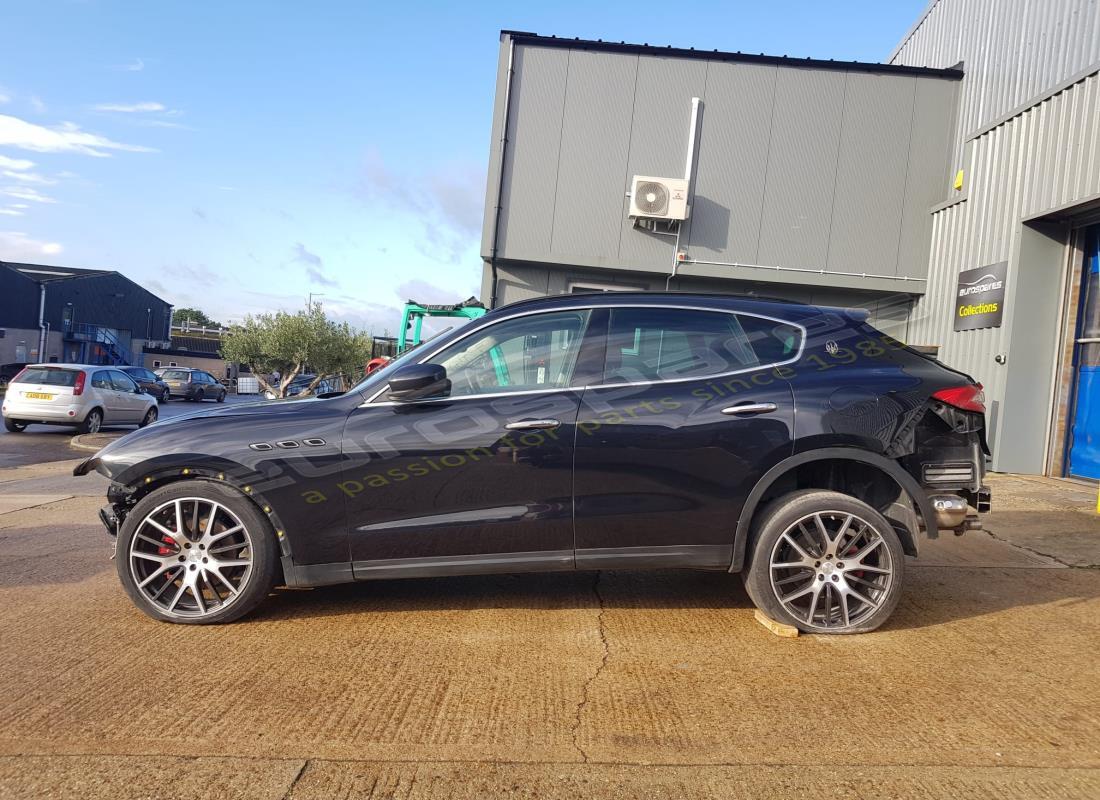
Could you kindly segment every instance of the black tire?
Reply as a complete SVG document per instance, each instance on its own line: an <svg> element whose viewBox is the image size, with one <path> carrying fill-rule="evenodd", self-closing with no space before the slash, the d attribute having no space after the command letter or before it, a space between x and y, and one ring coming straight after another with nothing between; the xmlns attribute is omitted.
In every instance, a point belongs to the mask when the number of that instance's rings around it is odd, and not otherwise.
<svg viewBox="0 0 1100 800"><path fill-rule="evenodd" d="M153 404L148 410L139 424L139 428L143 428L157 421L158 415L158 407Z"/></svg>
<svg viewBox="0 0 1100 800"><path fill-rule="evenodd" d="M102 428L103 422L103 414L102 410L98 408L93 408L87 415L83 421L79 424L78 429L80 434L96 433Z"/></svg>
<svg viewBox="0 0 1100 800"><path fill-rule="evenodd" d="M790 493L770 503L755 519L742 576L748 594L756 606L773 619L794 626L806 633L863 633L875 630L890 617L900 598L904 574L904 550L894 527L875 509L859 499L834 491L811 489ZM852 559L871 544L875 546L855 564L842 562L844 558ZM835 543L814 550L811 544L828 542L835 533ZM771 566L775 564L796 564L790 568ZM824 608L818 607L821 597L825 598ZM854 603L856 610L845 620ZM855 599L860 596L872 602Z"/></svg>
<svg viewBox="0 0 1100 800"><path fill-rule="evenodd" d="M164 403L168 403L171 397L170 390L166 388L163 391L160 397L160 402Z"/></svg>
<svg viewBox="0 0 1100 800"><path fill-rule="evenodd" d="M216 399L216 402L221 403L225 402L226 396L226 390L222 390Z"/></svg>
<svg viewBox="0 0 1100 800"><path fill-rule="evenodd" d="M115 563L120 582L134 604L147 615L157 620L180 624L222 624L235 621L248 614L263 602L275 585L279 571L278 549L274 530L263 513L241 493L226 485L204 480L185 480L155 490L138 502L127 515L119 531ZM199 497L204 502L215 502L230 510L246 528L251 554L250 572L237 593L226 603L197 617L165 612L139 585L131 563L141 563L131 555L131 547L147 516L168 502ZM165 581L179 587L174 581Z"/></svg>
<svg viewBox="0 0 1100 800"><path fill-rule="evenodd" d="M17 433L22 432L27 428L27 423L22 422L5 418L4 421L5 427L8 432Z"/></svg>
<svg viewBox="0 0 1100 800"><path fill-rule="evenodd" d="M195 402L204 402L205 398L205 393L203 389L200 389L196 394L194 398Z"/></svg>

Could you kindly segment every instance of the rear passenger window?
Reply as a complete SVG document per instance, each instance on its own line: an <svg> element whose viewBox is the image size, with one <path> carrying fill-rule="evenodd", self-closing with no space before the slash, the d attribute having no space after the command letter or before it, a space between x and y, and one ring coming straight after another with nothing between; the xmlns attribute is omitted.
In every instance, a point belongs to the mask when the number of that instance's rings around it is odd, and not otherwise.
<svg viewBox="0 0 1100 800"><path fill-rule="evenodd" d="M99 389L105 389L109 390L113 389L109 373L108 371L96 371L92 377L92 387Z"/></svg>
<svg viewBox="0 0 1100 800"><path fill-rule="evenodd" d="M796 354L800 345L800 330L793 326L761 318L716 311L658 308L616 308L611 310L605 377L605 383L641 382L707 377L757 367L788 360Z"/></svg>

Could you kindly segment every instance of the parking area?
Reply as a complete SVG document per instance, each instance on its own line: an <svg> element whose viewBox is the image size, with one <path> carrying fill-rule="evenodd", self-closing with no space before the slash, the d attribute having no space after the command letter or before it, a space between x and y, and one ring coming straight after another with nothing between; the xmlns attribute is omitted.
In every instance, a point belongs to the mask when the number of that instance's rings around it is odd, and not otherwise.
<svg viewBox="0 0 1100 800"><path fill-rule="evenodd" d="M902 604L883 630L863 636L776 638L756 622L737 575L681 571L574 573L388 581L310 590L278 590L253 617L226 627L188 627L155 623L133 608L117 584L106 537L95 518L105 483L98 475L72 479L70 460L0 470L0 782L0 796L330 798L639 797L810 797L1093 798L1100 795L1100 526L1093 488L1059 481L993 476L997 508L985 531L929 543L908 572Z"/></svg>
<svg viewBox="0 0 1100 800"><path fill-rule="evenodd" d="M0 428L0 468L6 468L78 458L79 452L70 445L76 432L73 427L36 425L28 426L24 432L13 434ZM217 406L213 400L200 403L178 400L172 400L167 403L159 403L158 412L162 420ZM229 404L261 401L257 395L245 396L229 395L224 402ZM118 426L104 425L104 433L121 434L133 430L135 426Z"/></svg>

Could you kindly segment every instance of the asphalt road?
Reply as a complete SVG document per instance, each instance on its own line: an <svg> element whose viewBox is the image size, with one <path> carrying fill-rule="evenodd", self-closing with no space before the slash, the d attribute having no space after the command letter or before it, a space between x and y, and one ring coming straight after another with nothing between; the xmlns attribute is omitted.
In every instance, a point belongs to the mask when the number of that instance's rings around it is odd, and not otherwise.
<svg viewBox="0 0 1100 800"><path fill-rule="evenodd" d="M13 434L0 427L0 468L50 462L75 458L81 453L71 448L69 443L76 432L74 428L63 426L31 425L22 433ZM159 405L160 418L168 418L194 412L204 407L216 405L214 401L205 401L201 403L174 400ZM251 402L257 400L255 396L233 396L226 397L226 403ZM123 426L106 426L103 431L123 433L135 429L133 425Z"/></svg>
<svg viewBox="0 0 1100 800"><path fill-rule="evenodd" d="M1100 797L1100 569L1077 568L982 533L930 542L910 570L900 607L887 627L867 636L777 638L756 623L737 576L683 571L575 573L386 581L313 590L277 590L257 614L229 627L188 627L153 622L133 608L119 587L95 510L102 503L103 478L67 476L68 462L0 471L0 793L0 797L481 798L701 798L705 797L1090 798ZM1045 485L1044 501L1077 518L1086 561L1099 562L1100 524L1076 495ZM1023 527L1036 507L1027 486L1013 495L1004 482L993 486L1003 500L990 528Z"/></svg>

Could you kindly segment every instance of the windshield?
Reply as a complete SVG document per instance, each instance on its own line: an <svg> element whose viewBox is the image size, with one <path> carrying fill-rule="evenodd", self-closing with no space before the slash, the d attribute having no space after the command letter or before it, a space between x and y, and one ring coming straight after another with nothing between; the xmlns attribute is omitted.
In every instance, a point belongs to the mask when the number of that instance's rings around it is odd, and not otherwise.
<svg viewBox="0 0 1100 800"><path fill-rule="evenodd" d="M167 369L162 374L162 378L187 381L190 379L190 372L184 370Z"/></svg>

